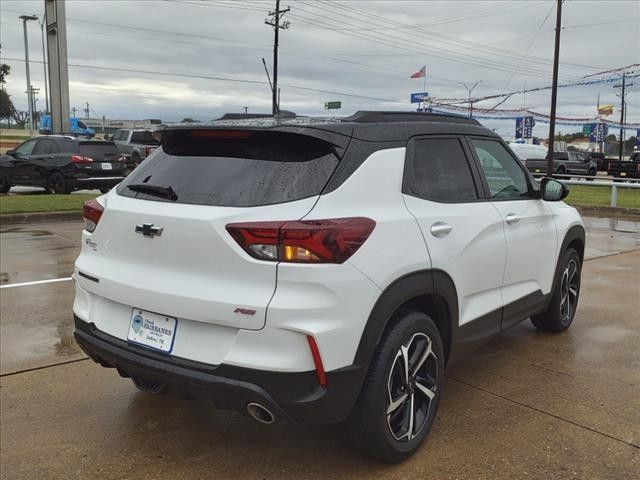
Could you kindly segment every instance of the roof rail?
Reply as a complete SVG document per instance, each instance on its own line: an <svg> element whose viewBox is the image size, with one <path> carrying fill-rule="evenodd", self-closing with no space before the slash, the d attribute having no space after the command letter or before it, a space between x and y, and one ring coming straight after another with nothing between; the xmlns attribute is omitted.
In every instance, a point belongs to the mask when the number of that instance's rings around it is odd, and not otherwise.
<svg viewBox="0 0 640 480"><path fill-rule="evenodd" d="M454 114L430 113L415 112L395 111L359 111L349 117L342 118L342 122L369 123L398 122L440 122L479 125L477 120L462 115Z"/></svg>

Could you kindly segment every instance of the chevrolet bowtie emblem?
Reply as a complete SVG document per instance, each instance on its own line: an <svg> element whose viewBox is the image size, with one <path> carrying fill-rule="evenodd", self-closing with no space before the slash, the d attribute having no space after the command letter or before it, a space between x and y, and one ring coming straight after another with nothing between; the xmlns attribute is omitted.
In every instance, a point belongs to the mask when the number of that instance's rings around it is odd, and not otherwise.
<svg viewBox="0 0 640 480"><path fill-rule="evenodd" d="M152 238L156 236L161 236L163 229L162 227L154 227L153 224L146 223L144 224L136 225L135 230L136 233L141 233L143 236Z"/></svg>

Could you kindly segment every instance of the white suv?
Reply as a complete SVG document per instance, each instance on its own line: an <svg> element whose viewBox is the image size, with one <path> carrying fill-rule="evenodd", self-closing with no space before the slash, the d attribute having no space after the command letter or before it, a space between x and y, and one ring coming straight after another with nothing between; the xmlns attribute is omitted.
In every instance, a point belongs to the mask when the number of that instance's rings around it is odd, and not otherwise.
<svg viewBox="0 0 640 480"><path fill-rule="evenodd" d="M75 338L93 360L132 379L137 387L156 394L169 389L187 396L210 400L220 407L239 410L266 424L284 420L312 423L345 422L356 445L384 461L400 461L415 452L432 427L441 393L445 366L509 327L529 317L540 330L562 331L572 323L578 300L585 233L578 212L560 201L569 192L562 183L544 178L539 188L503 140L473 120L449 115L379 112L360 112L345 119L275 118L169 127L159 131L163 144L115 190L85 205L82 250L76 262Z"/></svg>

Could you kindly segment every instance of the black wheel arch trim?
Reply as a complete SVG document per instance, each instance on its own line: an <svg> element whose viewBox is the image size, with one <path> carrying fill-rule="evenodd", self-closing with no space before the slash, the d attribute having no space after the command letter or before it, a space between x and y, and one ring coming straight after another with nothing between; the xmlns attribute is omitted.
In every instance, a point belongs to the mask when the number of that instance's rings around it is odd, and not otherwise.
<svg viewBox="0 0 640 480"><path fill-rule="evenodd" d="M556 263L556 268L554 271L554 276L551 290L548 296L547 308L557 286L558 270L560 266L560 262L563 254L574 241L579 241L582 247L578 252L580 259L580 270L582 267L586 245L585 240L586 235L584 227L581 225L575 225L570 227L565 235L557 256Z"/></svg>

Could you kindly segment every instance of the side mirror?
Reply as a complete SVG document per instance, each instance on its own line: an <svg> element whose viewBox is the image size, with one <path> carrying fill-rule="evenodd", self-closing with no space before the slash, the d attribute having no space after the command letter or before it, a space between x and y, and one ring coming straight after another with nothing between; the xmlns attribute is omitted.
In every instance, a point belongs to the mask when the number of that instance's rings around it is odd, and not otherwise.
<svg viewBox="0 0 640 480"><path fill-rule="evenodd" d="M16 151L15 149L11 149L6 151L6 155L14 157L15 155L16 157Z"/></svg>
<svg viewBox="0 0 640 480"><path fill-rule="evenodd" d="M558 201L562 200L567 197L570 191L567 185L557 180L547 177L546 177L541 180L540 186L541 196L543 200L550 201Z"/></svg>

